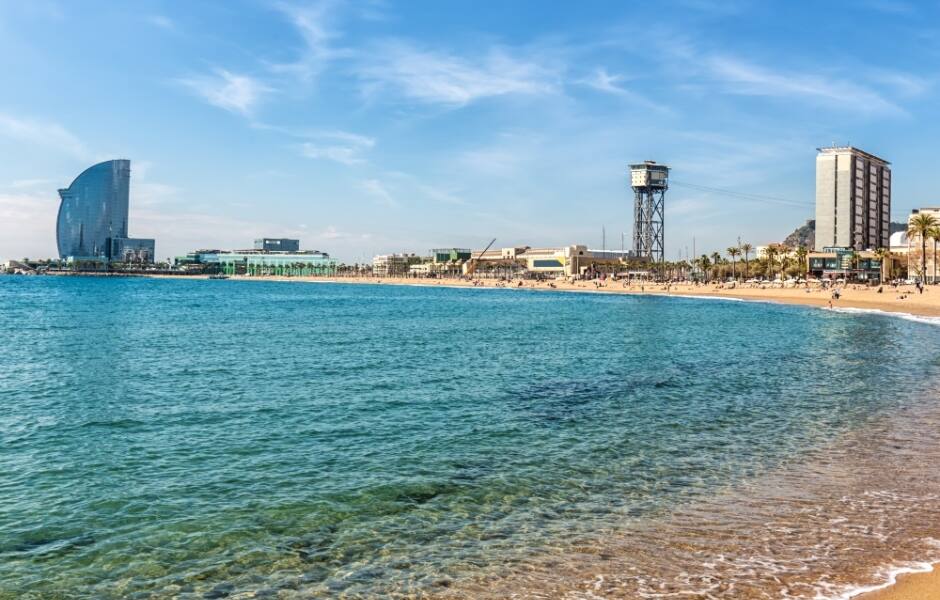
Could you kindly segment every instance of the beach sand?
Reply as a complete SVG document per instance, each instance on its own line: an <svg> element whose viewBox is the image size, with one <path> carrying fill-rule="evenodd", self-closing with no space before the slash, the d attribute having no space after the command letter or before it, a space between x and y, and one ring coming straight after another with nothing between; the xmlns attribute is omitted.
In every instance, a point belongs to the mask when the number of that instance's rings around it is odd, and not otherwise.
<svg viewBox="0 0 940 600"><path fill-rule="evenodd" d="M940 570L935 567L933 571L922 573L907 574L899 576L897 582L892 586L873 592L857 596L852 600L940 600Z"/></svg>
<svg viewBox="0 0 940 600"><path fill-rule="evenodd" d="M828 308L832 291L817 287L781 288L753 286L741 286L730 288L717 285L686 285L638 284L626 285L620 282L609 282L603 285L588 281L568 282L546 282L524 281L521 287L518 282L504 283L490 279L477 280L351 277L239 277L233 279L301 281L364 284L406 285L533 289L603 293L722 297L805 305ZM880 295L875 288L848 285L840 287L841 297L831 302L835 309L877 310L926 317L940 317L940 286L928 286L921 295L913 286L902 286L897 289L886 285Z"/></svg>

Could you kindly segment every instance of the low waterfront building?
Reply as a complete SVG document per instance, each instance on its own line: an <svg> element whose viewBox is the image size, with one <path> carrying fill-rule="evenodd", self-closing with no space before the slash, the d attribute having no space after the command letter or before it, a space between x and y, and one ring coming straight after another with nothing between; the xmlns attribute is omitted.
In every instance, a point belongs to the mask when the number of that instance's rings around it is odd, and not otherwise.
<svg viewBox="0 0 940 600"><path fill-rule="evenodd" d="M130 238L109 238L110 244L109 258L111 261L129 264L150 264L154 262L155 258L155 241L152 239Z"/></svg>
<svg viewBox="0 0 940 600"><path fill-rule="evenodd" d="M206 249L192 252L175 260L176 266L185 270L232 275L261 276L331 276L336 274L337 263L329 254L317 250L289 252L256 250L252 249L228 251L224 250Z"/></svg>
<svg viewBox="0 0 940 600"><path fill-rule="evenodd" d="M469 249L461 248L439 248L430 250L431 260L434 263L461 263L471 258L473 252Z"/></svg>
<svg viewBox="0 0 940 600"><path fill-rule="evenodd" d="M465 262L463 268L464 274L490 274L500 277L532 276L541 277L574 277L591 276L603 273L610 274L620 273L626 270L627 262L633 255L630 251L593 250L584 245L570 245L572 246L534 248L526 246L491 249L484 252L473 252L471 260Z"/></svg>
<svg viewBox="0 0 940 600"><path fill-rule="evenodd" d="M426 261L416 254L411 254L401 253L399 254L389 254L377 255L373 257L373 275L377 277L401 277L408 276L412 265L420 264Z"/></svg>
<svg viewBox="0 0 940 600"><path fill-rule="evenodd" d="M807 257L809 276L829 280L844 279L848 281L871 282L880 282L882 277L882 261L878 254L872 251L856 251L850 248L826 248L819 252L810 252ZM892 268L892 259L890 255L885 257L887 273L884 274L887 278Z"/></svg>

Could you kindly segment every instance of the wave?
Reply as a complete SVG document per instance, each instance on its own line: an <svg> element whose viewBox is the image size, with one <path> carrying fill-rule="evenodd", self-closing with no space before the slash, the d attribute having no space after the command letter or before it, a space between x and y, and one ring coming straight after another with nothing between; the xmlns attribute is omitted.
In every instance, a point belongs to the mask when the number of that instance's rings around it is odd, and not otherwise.
<svg viewBox="0 0 940 600"><path fill-rule="evenodd" d="M910 313L887 311L876 309L869 309L849 307L835 307L831 309L834 312L849 314L872 314L903 319L916 322L934 325L940 325L940 317L935 317L915 315Z"/></svg>
<svg viewBox="0 0 940 600"><path fill-rule="evenodd" d="M915 563L902 566L890 567L885 574L886 579L883 583L860 587L855 587L842 592L835 596L817 596L829 600L849 600L870 593L890 587L896 584L899 576L911 574L926 573L933 571L933 565L925 562L923 563Z"/></svg>
<svg viewBox="0 0 940 600"><path fill-rule="evenodd" d="M692 295L686 294L669 294L669 297L708 300L719 300L735 302L748 302L751 300L740 298L725 296ZM660 294L647 294L650 295L662 295Z"/></svg>

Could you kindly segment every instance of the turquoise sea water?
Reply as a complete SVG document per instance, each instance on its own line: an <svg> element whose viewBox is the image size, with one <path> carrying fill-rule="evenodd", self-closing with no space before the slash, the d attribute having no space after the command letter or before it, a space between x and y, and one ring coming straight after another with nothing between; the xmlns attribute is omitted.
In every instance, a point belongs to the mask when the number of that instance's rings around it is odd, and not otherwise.
<svg viewBox="0 0 940 600"><path fill-rule="evenodd" d="M883 316L838 314L815 309L713 300L524 291L257 282L31 277L0 277L0 598L395 597L484 596L488 588L535 594L541 585L568 587L547 597L578 593L584 554L614 540L643 567L643 577L609 597L639 597L652 579L672 591L674 551L689 534L670 526L658 552L641 533L695 506L709 526L723 519L729 502L758 502L748 486L777 476L791 495L818 473L799 470L898 415L935 406L940 368L940 328ZM876 458L854 467L876 478L884 466ZM892 447L901 454L915 442L933 450L928 434ZM769 584L754 586L753 597L780 597ZM897 425L933 423L931 412ZM897 546L919 543L897 532ZM728 557L740 542L720 551Z"/></svg>

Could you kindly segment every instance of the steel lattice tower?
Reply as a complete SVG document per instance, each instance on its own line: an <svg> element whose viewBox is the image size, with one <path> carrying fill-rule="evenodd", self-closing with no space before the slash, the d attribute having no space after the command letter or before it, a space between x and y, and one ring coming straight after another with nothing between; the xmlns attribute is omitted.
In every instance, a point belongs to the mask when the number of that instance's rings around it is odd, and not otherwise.
<svg viewBox="0 0 940 600"><path fill-rule="evenodd" d="M668 188L669 166L659 165L652 161L646 161L643 163L630 165L631 173L631 185L635 195L634 212L633 250L636 257L655 263L663 262L665 256L664 247L664 203L665 193Z"/></svg>

